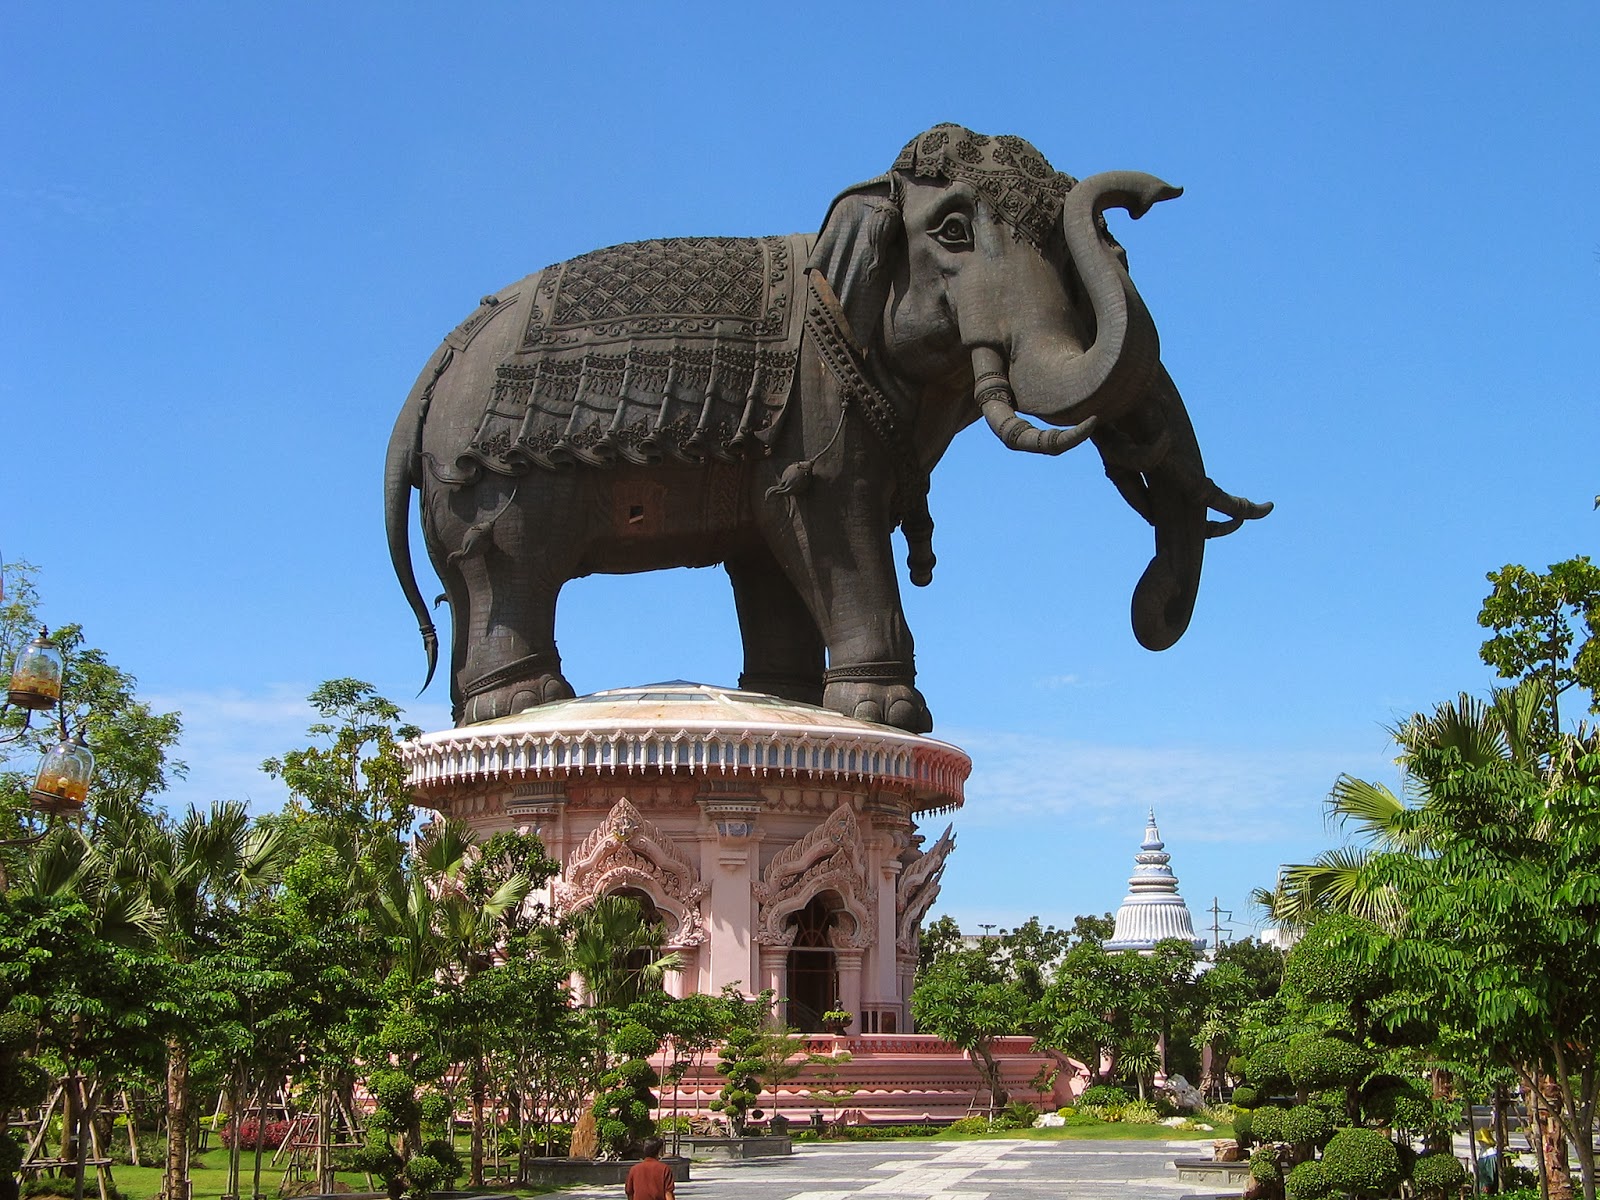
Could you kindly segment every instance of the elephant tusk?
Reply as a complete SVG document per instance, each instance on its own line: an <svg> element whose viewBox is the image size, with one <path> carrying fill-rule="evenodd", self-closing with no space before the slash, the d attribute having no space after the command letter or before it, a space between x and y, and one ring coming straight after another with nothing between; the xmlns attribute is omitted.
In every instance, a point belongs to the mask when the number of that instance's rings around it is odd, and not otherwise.
<svg viewBox="0 0 1600 1200"><path fill-rule="evenodd" d="M1085 441L1093 432L1098 418L1091 415L1073 427L1041 429L1019 415L1016 410L1016 402L999 352L991 348L979 346L973 352L975 398L991 430L1010 449L1053 456L1062 454Z"/></svg>

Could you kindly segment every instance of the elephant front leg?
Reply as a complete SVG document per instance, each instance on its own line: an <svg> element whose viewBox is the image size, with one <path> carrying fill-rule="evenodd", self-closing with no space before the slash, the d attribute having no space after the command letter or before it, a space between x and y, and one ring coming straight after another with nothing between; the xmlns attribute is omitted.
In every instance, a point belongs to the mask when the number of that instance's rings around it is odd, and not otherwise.
<svg viewBox="0 0 1600 1200"><path fill-rule="evenodd" d="M813 615L828 649L828 667L824 673L823 706L840 713L922 734L932 729L932 719L922 694L916 689L913 639L903 614L891 539L892 525L884 497L868 481L837 479L797 497L782 497L789 519L772 525L773 552Z"/></svg>

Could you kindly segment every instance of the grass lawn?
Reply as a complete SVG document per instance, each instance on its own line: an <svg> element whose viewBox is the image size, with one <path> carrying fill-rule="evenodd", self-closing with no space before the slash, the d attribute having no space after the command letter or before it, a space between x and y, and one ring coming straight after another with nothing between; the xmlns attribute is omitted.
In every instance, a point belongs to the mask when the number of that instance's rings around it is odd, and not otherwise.
<svg viewBox="0 0 1600 1200"><path fill-rule="evenodd" d="M193 1200L217 1200L225 1191L228 1176L226 1151L213 1149L192 1157L190 1167ZM112 1167L115 1182L127 1200L155 1200L161 1189L162 1168L154 1166L136 1167L123 1165ZM284 1172L283 1163L274 1169L267 1154L262 1165L262 1193L269 1197L277 1197ZM372 1191L364 1174L338 1173L335 1179L353 1191ZM252 1182L253 1153L247 1152L241 1162L241 1191L248 1198ZM530 1187L520 1188L497 1186L483 1189L497 1194L534 1195L547 1194L551 1189ZM93 1175L86 1181L85 1200L98 1200Z"/></svg>

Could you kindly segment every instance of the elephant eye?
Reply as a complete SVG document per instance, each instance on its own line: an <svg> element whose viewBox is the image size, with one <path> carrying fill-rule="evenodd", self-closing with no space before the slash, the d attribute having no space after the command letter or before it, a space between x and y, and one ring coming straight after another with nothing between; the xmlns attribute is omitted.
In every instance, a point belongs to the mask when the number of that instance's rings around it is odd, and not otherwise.
<svg viewBox="0 0 1600 1200"><path fill-rule="evenodd" d="M968 220L962 213L950 213L937 228L931 231L932 237L950 249L966 249L973 245L972 229Z"/></svg>

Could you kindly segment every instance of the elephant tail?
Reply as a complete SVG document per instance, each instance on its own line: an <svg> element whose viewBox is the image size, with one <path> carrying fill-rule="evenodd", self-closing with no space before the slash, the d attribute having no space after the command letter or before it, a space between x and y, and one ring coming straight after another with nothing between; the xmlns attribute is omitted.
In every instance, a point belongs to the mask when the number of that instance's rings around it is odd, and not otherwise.
<svg viewBox="0 0 1600 1200"><path fill-rule="evenodd" d="M388 446L384 482L384 503L387 538L392 565L404 595L418 621L427 659L427 673L421 690L425 690L435 674L438 656L438 635L414 574L409 543L411 490L420 487L421 434L436 384L453 359L455 351L446 345L434 356L402 408Z"/></svg>

